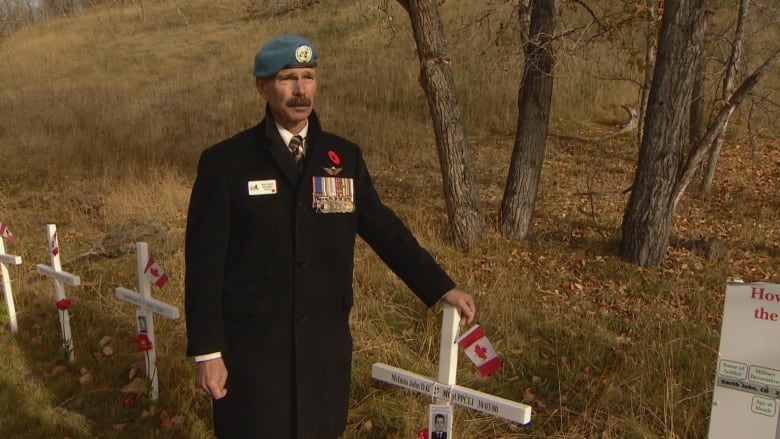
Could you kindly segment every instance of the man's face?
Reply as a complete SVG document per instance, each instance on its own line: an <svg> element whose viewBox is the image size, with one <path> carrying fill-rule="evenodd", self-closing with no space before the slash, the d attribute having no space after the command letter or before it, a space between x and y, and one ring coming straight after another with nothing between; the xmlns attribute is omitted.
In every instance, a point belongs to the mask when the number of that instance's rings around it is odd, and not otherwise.
<svg viewBox="0 0 780 439"><path fill-rule="evenodd" d="M435 428L437 432L441 432L445 431L445 423L444 418L440 417L436 417L434 421L435 423Z"/></svg>
<svg viewBox="0 0 780 439"><path fill-rule="evenodd" d="M280 70L275 76L268 78L257 78L256 83L257 89L261 96L267 101L276 122L289 131L295 133L299 132L306 124L306 120L312 111L317 89L316 68L312 67L292 68Z"/></svg>

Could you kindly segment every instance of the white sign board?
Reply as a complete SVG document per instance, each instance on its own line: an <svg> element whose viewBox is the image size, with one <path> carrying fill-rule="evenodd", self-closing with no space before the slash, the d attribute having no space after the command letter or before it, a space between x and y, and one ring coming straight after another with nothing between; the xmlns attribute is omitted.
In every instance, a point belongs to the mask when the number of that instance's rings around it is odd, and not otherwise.
<svg viewBox="0 0 780 439"><path fill-rule="evenodd" d="M780 285L765 283L746 284L730 281L727 286L717 368L713 396L713 400L708 439L750 438L755 439L780 439L780 417L778 407L780 396L780 347L777 340L780 335Z"/></svg>

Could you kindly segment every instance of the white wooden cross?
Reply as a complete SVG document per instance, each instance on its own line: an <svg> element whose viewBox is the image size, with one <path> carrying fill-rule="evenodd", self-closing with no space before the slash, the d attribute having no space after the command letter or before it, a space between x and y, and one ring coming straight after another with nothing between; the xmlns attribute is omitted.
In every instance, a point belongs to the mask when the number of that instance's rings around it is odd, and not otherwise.
<svg viewBox="0 0 780 439"><path fill-rule="evenodd" d="M140 293L121 287L115 289L118 298L136 305L136 320L139 335L145 333L151 344L151 349L145 352L145 359L147 378L151 379L152 385L150 400L155 401L159 400L159 390L158 375L156 369L156 342L154 332L153 314L159 314L170 319L178 319L180 315L179 308L151 298L151 282L145 272L149 258L147 243L139 241L136 245L137 255L137 274Z"/></svg>
<svg viewBox="0 0 780 439"><path fill-rule="evenodd" d="M9 274L6 264L19 265L23 262L20 256L5 254L4 240L0 236L0 275L2 278L2 282L7 310L9 318L9 326L12 334L16 334L18 330L16 312Z"/></svg>
<svg viewBox="0 0 780 439"><path fill-rule="evenodd" d="M530 406L464 387L456 385L457 360L458 348L456 341L459 319L458 309L446 303L443 312L439 371L438 380L433 379L382 363L375 363L372 367L372 378L431 397L438 402L447 404L452 403L524 425L530 423L532 410ZM452 431L448 438L453 439Z"/></svg>
<svg viewBox="0 0 780 439"><path fill-rule="evenodd" d="M46 224L51 266L40 264L36 265L36 269L39 274L52 278L55 288L55 299L57 303L66 300L64 284L76 287L80 285L80 277L76 275L61 270L60 254L61 254L57 238L56 225L52 224ZM63 343L63 347L70 363L75 361L74 345L71 333L69 314L66 305L65 309L60 309L59 313L61 332Z"/></svg>

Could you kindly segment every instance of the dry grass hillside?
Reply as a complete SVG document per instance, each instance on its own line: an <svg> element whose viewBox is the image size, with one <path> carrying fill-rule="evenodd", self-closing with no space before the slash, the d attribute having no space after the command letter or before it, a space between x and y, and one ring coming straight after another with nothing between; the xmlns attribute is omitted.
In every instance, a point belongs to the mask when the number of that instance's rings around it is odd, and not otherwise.
<svg viewBox="0 0 780 439"><path fill-rule="evenodd" d="M681 202L674 219L673 244L660 268L640 268L622 261L617 253L621 221L639 150L633 136L621 136L596 144L564 136L596 137L615 130L625 117L620 105L635 102L637 72L628 59L642 43L636 39L562 52L554 92L553 135L549 138L532 235L526 242L506 241L494 230L513 142L522 55L510 5L500 1L442 1L441 10L489 227L483 239L466 252L450 246L438 160L424 95L417 82L418 63L407 15L394 1L344 0L253 2L247 0L123 2L37 23L0 41L0 217L19 240L6 243L6 252L22 256L23 265L9 268L19 320L19 334L10 334L5 307L0 314L0 438L210 438L210 403L196 388L195 366L184 354L184 322L155 318L161 400L151 405L141 392L127 391L144 355L134 350L133 306L115 299L115 287L136 288L134 242L145 241L171 280L152 294L159 299L183 308L183 238L189 192L200 150L259 121L263 107L253 88L251 65L255 51L270 36L293 31L310 37L320 49L321 83L316 107L325 128L361 144L379 192L460 284L478 298L479 320L505 364L501 371L483 380L466 357L459 360L458 382L463 385L533 406L532 424L520 426L456 407L454 428L459 438L704 438L708 426L726 278L780 283L780 155L778 149L777 106L745 107L736 114L710 195L690 194ZM371 380L371 364L379 361L434 377L438 366L440 308L426 309L362 242L358 243L355 272L354 353L350 417L345 438L409 438L427 424L428 399ZM45 224L57 224L64 269L82 277L82 286L68 289L76 363L63 363L52 283L36 273L35 264L48 263ZM766 94L780 84L776 68L757 91ZM717 252L700 251L702 241L718 241ZM758 44L747 51L758 60L766 47ZM587 15L566 9L570 21L585 20ZM777 42L769 26L761 37Z"/></svg>

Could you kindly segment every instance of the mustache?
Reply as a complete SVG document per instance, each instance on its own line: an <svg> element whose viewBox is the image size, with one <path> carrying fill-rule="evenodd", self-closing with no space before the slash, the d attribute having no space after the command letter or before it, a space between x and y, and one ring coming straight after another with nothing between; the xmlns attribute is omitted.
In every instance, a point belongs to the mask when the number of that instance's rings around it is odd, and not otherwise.
<svg viewBox="0 0 780 439"><path fill-rule="evenodd" d="M312 102L308 97L294 96L286 101L285 105L288 107L302 107L311 106Z"/></svg>

